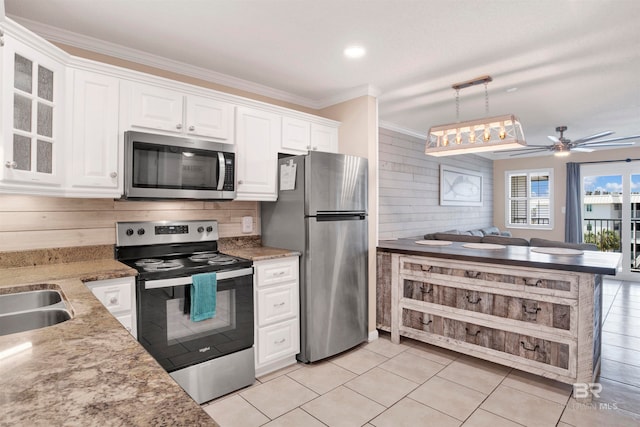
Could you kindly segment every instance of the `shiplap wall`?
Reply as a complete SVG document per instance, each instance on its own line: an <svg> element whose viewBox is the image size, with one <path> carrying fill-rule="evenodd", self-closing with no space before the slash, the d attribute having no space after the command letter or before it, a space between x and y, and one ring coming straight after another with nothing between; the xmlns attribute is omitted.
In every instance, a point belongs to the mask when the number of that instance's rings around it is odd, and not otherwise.
<svg viewBox="0 0 640 427"><path fill-rule="evenodd" d="M492 225L493 215L493 161L476 155L461 155L437 158L424 154L425 140L380 128L379 133L379 238L408 237L422 235L426 233L454 229L465 230L484 227ZM483 207L439 206L440 163L481 173L483 177Z"/></svg>
<svg viewBox="0 0 640 427"><path fill-rule="evenodd" d="M189 220L218 220L220 238L247 235L259 235L258 222L258 202L223 202L187 201L150 202L126 201L107 199L91 199L44 197L0 194L0 251L10 251L110 244L115 244L115 223L122 221ZM251 216L254 220L253 233L242 233L241 221L243 216Z"/></svg>

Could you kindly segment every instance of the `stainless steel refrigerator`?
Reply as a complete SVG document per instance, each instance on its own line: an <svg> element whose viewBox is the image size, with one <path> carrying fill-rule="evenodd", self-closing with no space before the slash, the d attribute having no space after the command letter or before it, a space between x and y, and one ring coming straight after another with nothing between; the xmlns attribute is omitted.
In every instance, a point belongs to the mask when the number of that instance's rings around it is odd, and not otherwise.
<svg viewBox="0 0 640 427"><path fill-rule="evenodd" d="M368 242L367 189L368 166L366 158L321 152L312 152L307 155L279 159L279 189L277 202L263 202L261 207L262 245L300 251L300 276L301 350L297 357L302 363L314 362L347 350L367 340L368 330L367 288L368 284Z"/></svg>

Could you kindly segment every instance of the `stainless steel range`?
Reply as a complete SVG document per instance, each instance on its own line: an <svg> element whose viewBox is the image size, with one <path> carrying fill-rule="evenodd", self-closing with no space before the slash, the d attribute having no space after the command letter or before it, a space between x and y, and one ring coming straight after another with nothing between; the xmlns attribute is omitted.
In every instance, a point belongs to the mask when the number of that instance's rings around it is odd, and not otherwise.
<svg viewBox="0 0 640 427"><path fill-rule="evenodd" d="M218 253L218 229L216 221L162 221L158 222L117 222L116 259L136 269L139 274L136 281L138 340L196 402L202 403L253 383L255 376L254 364L253 275L252 261ZM191 316L192 276L196 274L216 272L215 317L195 322Z"/></svg>

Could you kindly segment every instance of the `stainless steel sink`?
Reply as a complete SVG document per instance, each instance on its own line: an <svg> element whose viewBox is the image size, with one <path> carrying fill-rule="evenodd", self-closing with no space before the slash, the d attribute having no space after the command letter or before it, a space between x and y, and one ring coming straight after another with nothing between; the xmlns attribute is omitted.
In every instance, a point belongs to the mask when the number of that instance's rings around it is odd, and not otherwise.
<svg viewBox="0 0 640 427"><path fill-rule="evenodd" d="M47 308L2 315L0 318L0 335L5 335L37 329L58 324L71 319L71 315L67 309L55 309Z"/></svg>
<svg viewBox="0 0 640 427"><path fill-rule="evenodd" d="M72 318L70 310L59 291L51 289L46 289L42 290L27 291L4 294L0 295L0 336L37 329L58 324L68 320Z"/></svg>
<svg viewBox="0 0 640 427"><path fill-rule="evenodd" d="M57 305L61 305L61 308L65 308L61 295L57 290L37 290L35 291L30 291L6 294L0 295L0 315L30 310Z"/></svg>

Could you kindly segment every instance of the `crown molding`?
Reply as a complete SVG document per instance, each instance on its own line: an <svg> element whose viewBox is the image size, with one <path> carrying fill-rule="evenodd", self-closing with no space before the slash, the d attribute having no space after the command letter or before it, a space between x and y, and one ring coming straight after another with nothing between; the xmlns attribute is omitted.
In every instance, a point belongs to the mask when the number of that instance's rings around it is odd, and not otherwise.
<svg viewBox="0 0 640 427"><path fill-rule="evenodd" d="M379 127L385 129L400 133L409 136L417 138L423 140L427 140L427 134L416 131L411 129L405 128L390 122L383 121L379 121Z"/></svg>
<svg viewBox="0 0 640 427"><path fill-rule="evenodd" d="M200 67L187 64L164 57L83 35L35 21L11 15L7 15L13 20L43 38L52 42L56 42L133 62L196 78L279 100L314 109L324 108L325 103L256 83L213 71Z"/></svg>
<svg viewBox="0 0 640 427"><path fill-rule="evenodd" d="M334 96L326 98L320 101L317 108L320 109L324 108L354 99L363 96L371 96L377 98L380 96L381 92L378 88L369 84L359 86L346 91Z"/></svg>

